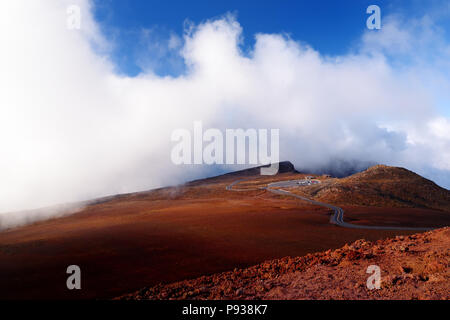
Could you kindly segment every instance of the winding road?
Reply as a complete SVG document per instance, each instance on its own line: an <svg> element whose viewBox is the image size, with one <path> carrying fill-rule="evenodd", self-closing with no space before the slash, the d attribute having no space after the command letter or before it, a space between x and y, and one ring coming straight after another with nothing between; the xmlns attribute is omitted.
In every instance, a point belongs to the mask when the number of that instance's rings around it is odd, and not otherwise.
<svg viewBox="0 0 450 320"><path fill-rule="evenodd" d="M377 226L357 225L345 222L343 219L344 215L344 211L342 208L329 204L313 200L290 192L282 189L272 189L274 188L278 188L309 185L321 182L318 180L309 180L305 179L301 180L292 180L280 181L268 184L267 187L262 187L254 189L239 189L233 188L236 184L249 179L239 179L226 186L226 190L235 191L266 190L274 194L290 196L310 203L316 205L322 206L333 210L334 214L330 218L330 223L342 227L358 229L388 230L401 230L424 231L432 230L434 228L420 228L406 227L384 226Z"/></svg>

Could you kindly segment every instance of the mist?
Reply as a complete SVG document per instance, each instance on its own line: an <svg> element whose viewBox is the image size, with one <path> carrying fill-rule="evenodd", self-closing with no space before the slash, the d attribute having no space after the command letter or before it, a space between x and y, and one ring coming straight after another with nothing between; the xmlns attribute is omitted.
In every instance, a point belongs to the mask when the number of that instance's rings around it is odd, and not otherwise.
<svg viewBox="0 0 450 320"><path fill-rule="evenodd" d="M86 0L54 1L15 0L1 3L1 19L7 27L0 28L0 89L0 201L1 223L8 226L24 224L34 219L24 210L177 184L233 168L218 166L177 166L171 163L171 134L176 128L191 129L195 121L202 121L204 128L280 129L280 160L290 160L297 168L313 171L339 170L343 172L360 169L368 165L378 163L405 167L429 178L446 188L450 187L450 118L441 109L450 102L450 45L429 16L411 21L397 17L387 17L380 32L364 32L360 40L346 55L327 57L308 45L282 34L255 34L255 44L249 54L242 51L242 27L234 16L230 14L189 27L176 45L168 41L170 55L177 54L184 62L186 72L178 76L159 76L150 69L132 78L119 73L109 55L114 43L105 39L92 15L92 3ZM78 4L83 12L81 30L70 30L66 27L67 5ZM50 211L36 219L47 218L59 213Z"/></svg>

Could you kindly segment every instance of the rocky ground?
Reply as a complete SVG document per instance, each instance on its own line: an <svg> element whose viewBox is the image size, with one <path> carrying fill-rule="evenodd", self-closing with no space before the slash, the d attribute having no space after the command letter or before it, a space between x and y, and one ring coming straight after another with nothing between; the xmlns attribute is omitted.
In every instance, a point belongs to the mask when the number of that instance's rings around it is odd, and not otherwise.
<svg viewBox="0 0 450 320"><path fill-rule="evenodd" d="M364 240L358 240L341 248L294 258L289 257L265 262L255 266L174 283L146 288L134 293L120 297L120 299L290 299L450 299L450 227L427 232L371 242ZM369 265L379 266L381 271L381 285L379 289L368 290L366 283L371 274L366 273Z"/></svg>

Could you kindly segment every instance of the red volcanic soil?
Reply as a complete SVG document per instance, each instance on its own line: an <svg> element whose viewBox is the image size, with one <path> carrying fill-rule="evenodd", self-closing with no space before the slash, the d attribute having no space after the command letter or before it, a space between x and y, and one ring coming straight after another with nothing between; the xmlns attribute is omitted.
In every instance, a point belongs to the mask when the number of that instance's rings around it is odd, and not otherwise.
<svg viewBox="0 0 450 320"><path fill-rule="evenodd" d="M357 225L386 226L420 228L429 228L444 227L449 225L450 213L445 211L419 208L378 207L351 206L341 206L345 210L344 217L345 221Z"/></svg>
<svg viewBox="0 0 450 320"><path fill-rule="evenodd" d="M0 232L0 299L71 299L110 298L160 283L169 283L254 265L269 259L276 259L288 256L302 256L309 253L338 248L347 243L363 238L372 241L397 235L413 234L408 231L385 231L348 229L329 224L330 211L325 208L311 205L291 197L278 196L263 190L237 192L224 190L228 184L242 177L250 178L248 171L237 175L229 175L197 181L181 186L119 196L107 201L89 205L76 214ZM299 179L305 176L288 168L285 173L269 177L254 176L253 180L242 182L246 186L257 186L278 180ZM82 276L82 289L69 291L66 287L66 268L70 265L80 265ZM360 208L346 208L349 219L359 220L366 225L371 215ZM409 219L405 212L387 211L389 219ZM441 211L434 211L420 222L430 225ZM383 208L376 208L376 222L383 220ZM450 218L449 214L441 217L439 223L449 224Z"/></svg>
<svg viewBox="0 0 450 320"><path fill-rule="evenodd" d="M288 299L421 299L450 299L450 227L425 233L372 242L360 240L336 250L306 255L302 257L273 260L245 269L236 269L232 271L166 285L160 285L142 289L132 294L122 296L121 299L192 299ZM368 266L378 266L380 270L380 287L369 289L366 282L373 273L367 274Z"/></svg>

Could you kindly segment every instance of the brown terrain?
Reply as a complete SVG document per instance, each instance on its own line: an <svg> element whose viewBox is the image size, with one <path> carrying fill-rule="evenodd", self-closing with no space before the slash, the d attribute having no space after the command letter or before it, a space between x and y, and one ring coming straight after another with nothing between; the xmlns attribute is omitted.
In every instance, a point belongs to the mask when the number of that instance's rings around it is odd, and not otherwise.
<svg viewBox="0 0 450 320"><path fill-rule="evenodd" d="M396 299L450 299L450 228L444 228L425 233L405 236L371 242L361 239L341 248L294 258L288 257L264 262L246 269L235 269L231 271L179 282L142 289L134 293L119 298L128 300L133 299L192 299L230 300L237 299L283 300L304 299ZM380 288L368 288L367 281L374 271L367 273L368 267L374 265L380 267Z"/></svg>
<svg viewBox="0 0 450 320"><path fill-rule="evenodd" d="M328 179L320 184L302 188L306 195L317 200L338 205L357 205L377 207L404 207L427 208L449 211L450 193L449 191L440 187L433 182L418 175L413 172L403 168L384 166L386 165L376 165L364 171L345 178L337 179Z"/></svg>
<svg viewBox="0 0 450 320"><path fill-rule="evenodd" d="M0 232L0 299L74 299L111 298L161 283L166 284L252 266L267 260L278 259L288 256L295 257L337 248L362 238L371 241L402 235L412 235L414 231L347 229L329 223L331 210L287 196L276 195L260 188L271 182L283 180L302 179L308 175L297 172L290 163L283 163L277 176L260 176L258 169L246 170L212 178L194 181L185 185L117 196L88 204L78 213ZM344 221L359 224L440 227L450 225L450 192L405 169L378 166L363 173L340 179L318 176L322 184L306 187L291 188L294 192L329 203L340 205L345 209ZM74 264L80 266L82 273L82 289L71 291L66 289L66 267ZM247 190L237 192L226 190L226 186L239 179L247 179L237 184L236 188Z"/></svg>

